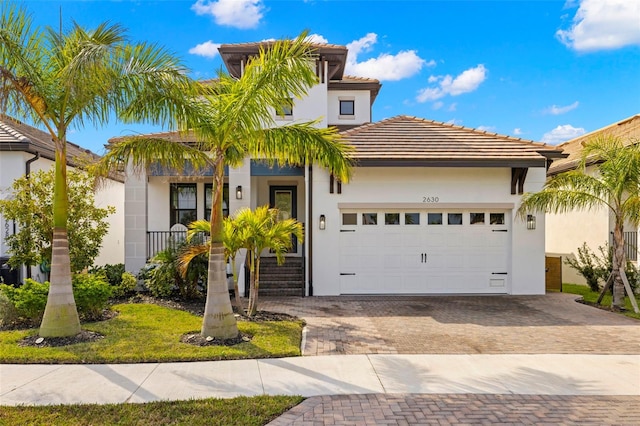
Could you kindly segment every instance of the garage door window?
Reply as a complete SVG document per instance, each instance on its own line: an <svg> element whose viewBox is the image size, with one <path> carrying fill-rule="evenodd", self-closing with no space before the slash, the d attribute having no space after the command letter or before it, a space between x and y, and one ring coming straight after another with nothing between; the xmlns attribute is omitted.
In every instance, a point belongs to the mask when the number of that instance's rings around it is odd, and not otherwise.
<svg viewBox="0 0 640 426"><path fill-rule="evenodd" d="M342 225L357 225L357 214L355 213L343 213L342 216Z"/></svg>
<svg viewBox="0 0 640 426"><path fill-rule="evenodd" d="M398 213L385 213L385 225L399 225L400 223L400 214Z"/></svg>
<svg viewBox="0 0 640 426"><path fill-rule="evenodd" d="M442 225L443 221L442 220L442 213L428 213L428 225Z"/></svg>
<svg viewBox="0 0 640 426"><path fill-rule="evenodd" d="M365 225L377 225L377 213L363 213L362 216L362 224Z"/></svg>
<svg viewBox="0 0 640 426"><path fill-rule="evenodd" d="M483 225L485 222L485 214L483 213L470 213L470 224L473 225Z"/></svg>
<svg viewBox="0 0 640 426"><path fill-rule="evenodd" d="M504 225L505 223L505 217L504 213L490 213L490 224L493 225Z"/></svg>
<svg viewBox="0 0 640 426"><path fill-rule="evenodd" d="M420 223L420 214L418 213L405 213L405 225L419 225Z"/></svg>
<svg viewBox="0 0 640 426"><path fill-rule="evenodd" d="M449 213L448 216L448 224L451 225L462 225L462 213Z"/></svg>

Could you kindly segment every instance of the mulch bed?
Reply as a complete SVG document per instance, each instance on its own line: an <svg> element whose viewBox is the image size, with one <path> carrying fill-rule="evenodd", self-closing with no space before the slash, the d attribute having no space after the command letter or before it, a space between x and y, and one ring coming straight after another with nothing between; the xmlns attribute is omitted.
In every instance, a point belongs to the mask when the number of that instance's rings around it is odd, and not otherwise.
<svg viewBox="0 0 640 426"><path fill-rule="evenodd" d="M43 338L37 335L27 337L21 340L18 345L23 347L27 346L36 347L58 347L81 343L91 342L99 340L104 338L104 336L96 332L86 330L82 330L79 334L69 337L51 337Z"/></svg>

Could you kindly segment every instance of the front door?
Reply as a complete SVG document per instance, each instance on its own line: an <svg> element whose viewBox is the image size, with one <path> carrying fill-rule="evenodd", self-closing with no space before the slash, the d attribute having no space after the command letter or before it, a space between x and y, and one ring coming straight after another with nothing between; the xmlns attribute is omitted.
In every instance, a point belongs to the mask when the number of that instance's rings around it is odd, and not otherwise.
<svg viewBox="0 0 640 426"><path fill-rule="evenodd" d="M278 220L293 219L297 219L297 186L270 186L270 207L279 209ZM292 246L291 253L297 253L297 238L292 235Z"/></svg>

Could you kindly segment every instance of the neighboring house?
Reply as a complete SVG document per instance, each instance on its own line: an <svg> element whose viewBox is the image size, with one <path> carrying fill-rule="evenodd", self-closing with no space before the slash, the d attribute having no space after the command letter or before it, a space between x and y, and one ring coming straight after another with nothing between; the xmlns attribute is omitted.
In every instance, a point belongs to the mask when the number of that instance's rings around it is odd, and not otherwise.
<svg viewBox="0 0 640 426"><path fill-rule="evenodd" d="M614 220L608 209L603 209L584 211L575 211L564 214L547 214L546 243L546 251L549 256L576 257L579 249L585 242L589 248L599 254L598 247L612 244L612 234L614 226ZM574 169L578 166L582 155L583 144L599 136L609 135L621 138L626 145L640 142L640 113L561 144L557 146L568 154L567 158L556 161L552 164L548 172L549 177ZM625 250L627 258L638 264L638 228L625 225ZM586 283L583 277L563 262L563 281L571 283ZM595 159L587 162L587 173L595 173Z"/></svg>
<svg viewBox="0 0 640 426"><path fill-rule="evenodd" d="M266 204L277 207L288 217L296 218L305 225L305 242L295 246L289 257L302 259L305 273L300 294L313 295L368 294L541 294L545 292L544 216L519 221L515 216L523 192L540 190L545 182L547 168L554 159L562 157L561 149L543 144L413 117L399 116L371 124L371 107L380 88L379 81L343 76L347 50L344 46L314 45L318 55L317 67L319 82L305 99L297 100L285 116L275 116L280 123L322 117L321 126L338 126L347 142L355 147L356 165L351 182L341 183L317 166L271 168L258 160L246 159L243 166L225 171L225 206L232 213L243 206L253 208ZM179 177L153 168L144 175L128 174L125 180L126 270L136 273L154 253L165 247L169 236L181 236L180 231L170 233L172 227L197 219L209 218L211 171L195 175L186 172ZM259 44L222 45L219 52L229 72L239 77L244 60L258 52ZM177 133L164 133L156 136L179 139ZM261 293L265 287L261 278Z"/></svg>
<svg viewBox="0 0 640 426"><path fill-rule="evenodd" d="M15 179L39 170L48 170L54 167L55 161L55 150L50 134L6 116L0 116L0 197L5 198ZM104 238L101 252L95 261L96 265L124 263L124 185L122 181L109 180L101 188L96 191L96 206L101 207L112 206L116 207L116 213L107 217L107 221L110 225L108 234ZM0 265L4 264L10 255L4 239L15 232L13 222L6 220L0 214ZM70 167L76 166L76 159L83 157L97 158L99 156L68 141L67 146L67 160ZM41 280L46 279L38 267L32 267L32 275L34 279ZM25 267L19 274L20 281L27 276Z"/></svg>

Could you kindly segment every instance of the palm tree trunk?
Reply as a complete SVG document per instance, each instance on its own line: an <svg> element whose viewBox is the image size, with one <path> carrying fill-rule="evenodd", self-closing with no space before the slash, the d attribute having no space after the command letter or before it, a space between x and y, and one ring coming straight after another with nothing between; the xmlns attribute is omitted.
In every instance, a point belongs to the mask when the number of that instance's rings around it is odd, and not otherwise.
<svg viewBox="0 0 640 426"><path fill-rule="evenodd" d="M54 213L53 218L54 222L50 284L45 310L39 331L41 337L54 337L73 336L81 332L79 319L73 294L67 229L68 203L66 169L66 144L60 140L56 140L56 147L55 178L53 207Z"/></svg>
<svg viewBox="0 0 640 426"><path fill-rule="evenodd" d="M226 277L226 266L222 236L222 194L224 174L223 154L218 152L212 191L211 236L211 247L209 257L207 289L205 308L201 332L202 336L226 339L237 337L239 333L236 320L231 306Z"/></svg>
<svg viewBox="0 0 640 426"><path fill-rule="evenodd" d="M260 258L259 253L255 260L255 270L252 275L252 281L250 299L248 311L248 316L253 317L257 312L258 303L259 287L259 276Z"/></svg>
<svg viewBox="0 0 640 426"><path fill-rule="evenodd" d="M204 315L201 333L205 338L209 336L224 339L234 338L238 336L238 332L237 323L230 302L226 278L226 272L224 252L224 246L220 243L212 243L209 258L207 292Z"/></svg>
<svg viewBox="0 0 640 426"><path fill-rule="evenodd" d="M233 278L234 284L234 298L236 309L239 314L244 314L244 310L242 304L239 292L238 278L238 274L236 271L236 258L235 256L231 258Z"/></svg>
<svg viewBox="0 0 640 426"><path fill-rule="evenodd" d="M616 221L613 238L613 257L612 261L613 285L613 294L612 309L621 310L624 305L624 285L620 274L620 270L625 267L624 236L623 229L623 225L618 219Z"/></svg>

